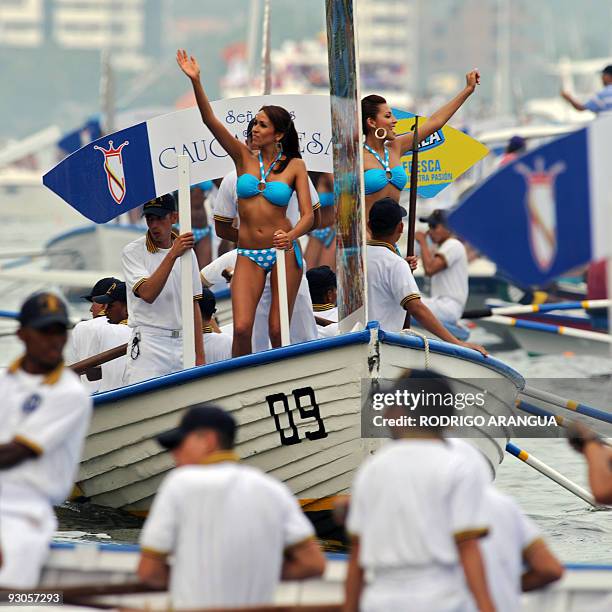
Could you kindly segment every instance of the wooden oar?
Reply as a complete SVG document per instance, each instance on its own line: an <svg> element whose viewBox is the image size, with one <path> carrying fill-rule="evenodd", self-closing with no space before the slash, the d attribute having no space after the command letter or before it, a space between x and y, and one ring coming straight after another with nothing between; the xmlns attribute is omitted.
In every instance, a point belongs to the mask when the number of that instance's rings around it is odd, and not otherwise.
<svg viewBox="0 0 612 612"><path fill-rule="evenodd" d="M552 303L505 306L501 307L488 307L480 309L469 310L463 313L462 318L471 319L489 317L493 315L513 315L548 312L558 310L565 310L607 308L612 302L612 300L603 299L601 300L595 300L573 301Z"/></svg>
<svg viewBox="0 0 612 612"><path fill-rule="evenodd" d="M574 400L565 398L546 391L534 388L530 386L525 386L520 395L539 400L564 409L607 423L612 424L612 413L611 413L586 405Z"/></svg>
<svg viewBox="0 0 612 612"><path fill-rule="evenodd" d="M542 474L594 507L598 507L591 493L568 479L563 475L521 448L512 443L508 443L505 450Z"/></svg>
<svg viewBox="0 0 612 612"><path fill-rule="evenodd" d="M606 333L596 332L574 328L566 326L561 326L535 321L523 320L501 315L494 315L485 318L489 322L496 323L502 325L524 329L538 331L570 337L585 339L597 342L608 343L612 343L612 336Z"/></svg>
<svg viewBox="0 0 612 612"><path fill-rule="evenodd" d="M90 370L110 361L126 355L128 344L126 343L98 354L87 358L68 366L77 374L86 374L88 370Z"/></svg>

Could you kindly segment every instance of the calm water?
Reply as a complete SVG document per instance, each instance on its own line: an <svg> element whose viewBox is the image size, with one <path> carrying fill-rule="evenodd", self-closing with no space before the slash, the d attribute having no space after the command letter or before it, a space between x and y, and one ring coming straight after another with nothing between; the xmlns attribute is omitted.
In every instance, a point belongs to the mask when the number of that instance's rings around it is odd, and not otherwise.
<svg viewBox="0 0 612 612"><path fill-rule="evenodd" d="M515 458L508 455L499 469L496 482L501 489L515 497L525 510L537 523L560 558L566 562L612 563L612 514L607 511L593 511L583 502ZM0 193L0 238L3 254L12 249L38 248L56 233L84 224L83 220L53 195L35 189L16 195ZM595 403L596 391L602 380L608 381L612 374L612 360L587 357L552 356L531 358L521 351L495 354L528 378L558 378L560 385L568 379L582 378L577 388L563 388L563 394L605 408L609 406ZM111 541L121 543L133 543L137 541L141 521L119 512L85 505L67 504L59 510L60 526L58 539ZM515 440L518 445L581 485L587 487L586 470L581 456L571 450L564 440L532 440ZM41 287L21 282L0 281L0 310L14 310L28 293ZM19 346L12 337L1 335L10 329L5 322L0 332L0 365L6 365L20 352ZM81 311L74 311L73 315L84 314L86 307ZM478 342L478 335L472 338Z"/></svg>

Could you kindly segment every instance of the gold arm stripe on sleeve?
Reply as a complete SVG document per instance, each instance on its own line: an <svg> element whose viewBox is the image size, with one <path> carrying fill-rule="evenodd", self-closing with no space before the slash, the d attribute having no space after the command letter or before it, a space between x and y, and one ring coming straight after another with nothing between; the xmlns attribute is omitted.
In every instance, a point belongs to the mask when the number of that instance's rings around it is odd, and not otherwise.
<svg viewBox="0 0 612 612"><path fill-rule="evenodd" d="M234 218L227 217L220 215L216 214L212 216L214 220L227 223L232 223L234 220Z"/></svg>
<svg viewBox="0 0 612 612"><path fill-rule="evenodd" d="M461 543L468 540L481 538L485 536L489 533L489 528L478 528L470 529L454 533L454 538L456 543Z"/></svg>
<svg viewBox="0 0 612 612"><path fill-rule="evenodd" d="M193 301L195 302L199 301L203 298L203 294L198 294L193 296Z"/></svg>
<svg viewBox="0 0 612 612"><path fill-rule="evenodd" d="M143 555L152 557L163 560L167 557L169 553L157 550L153 548L147 547L141 547L141 554Z"/></svg>
<svg viewBox="0 0 612 612"><path fill-rule="evenodd" d="M405 308L406 304L413 300L422 298L421 297L421 295L417 293L418 294L410 294L402 299L400 303L401 306Z"/></svg>
<svg viewBox="0 0 612 612"><path fill-rule="evenodd" d="M21 435L17 435L12 439L16 442L28 448L38 456L42 455L44 451L42 447L35 442Z"/></svg>
<svg viewBox="0 0 612 612"><path fill-rule="evenodd" d="M312 210L315 211L321 208L321 206L320 202L316 202L312 207Z"/></svg>
<svg viewBox="0 0 612 612"><path fill-rule="evenodd" d="M132 289L133 294L137 297L141 297L138 294L138 290L140 286L148 280L148 278L142 278L135 283Z"/></svg>

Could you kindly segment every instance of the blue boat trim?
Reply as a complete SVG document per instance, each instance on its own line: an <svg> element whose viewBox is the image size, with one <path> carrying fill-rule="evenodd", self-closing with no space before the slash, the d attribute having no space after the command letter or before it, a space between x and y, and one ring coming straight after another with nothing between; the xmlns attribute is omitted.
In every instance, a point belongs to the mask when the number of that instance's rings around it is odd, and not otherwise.
<svg viewBox="0 0 612 612"><path fill-rule="evenodd" d="M17 319L19 315L19 313L15 311L0 310L0 318L6 318Z"/></svg>
<svg viewBox="0 0 612 612"><path fill-rule="evenodd" d="M133 224L117 224L110 222L105 224L93 224L82 227L69 230L58 235L49 240L45 245L46 249L50 248L60 242L72 237L95 232L97 227L100 225L112 230L126 229L142 235L146 232L146 228L144 226L140 226Z"/></svg>
<svg viewBox="0 0 612 612"><path fill-rule="evenodd" d="M491 356L485 357L476 351L471 349L434 339L429 339L429 347L432 352L456 357L476 363L487 367L512 380L519 389L523 389L525 385L525 380L521 374L509 366ZM387 344L423 349L424 345L422 338L416 336L380 330L379 337L380 341Z"/></svg>
<svg viewBox="0 0 612 612"><path fill-rule="evenodd" d="M231 292L230 288L225 288L223 289L217 290L213 292L217 301L223 299L230 299L231 297Z"/></svg>
<svg viewBox="0 0 612 612"><path fill-rule="evenodd" d="M370 339L369 326L366 330L353 332L330 338L320 339L234 358L177 372L110 391L94 395L93 399L95 407L126 398L185 383L215 375L243 368L277 362L288 358L356 344L367 344Z"/></svg>

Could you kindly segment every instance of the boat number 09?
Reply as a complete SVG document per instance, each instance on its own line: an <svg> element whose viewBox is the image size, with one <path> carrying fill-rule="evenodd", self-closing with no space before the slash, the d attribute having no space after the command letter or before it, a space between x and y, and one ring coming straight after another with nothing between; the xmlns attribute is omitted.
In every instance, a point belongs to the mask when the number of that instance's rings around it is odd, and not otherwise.
<svg viewBox="0 0 612 612"><path fill-rule="evenodd" d="M276 428L280 436L281 444L286 445L293 445L301 442L301 441L292 410L289 405L289 400L287 395L283 393L276 393L266 397L270 411L270 413L274 420ZM301 420L314 419L319 428L315 431L306 431L304 435L307 440L315 440L327 437L327 433L322 419L320 413L320 408L316 400L314 391L312 387L304 387L292 391L293 401L298 412ZM287 435L281 423L280 415L284 413L286 414L291 434ZM303 399L308 398L309 402L303 405ZM281 410L277 412L276 407L280 404Z"/></svg>

